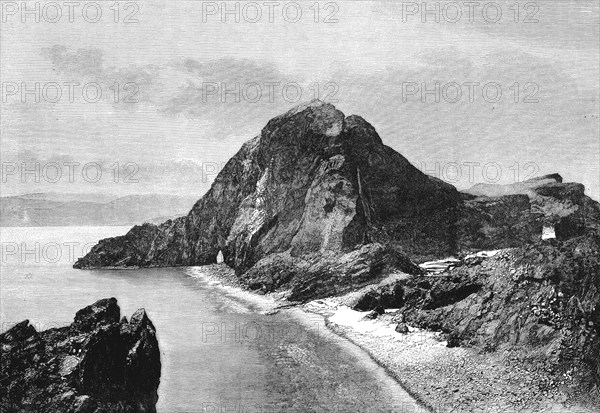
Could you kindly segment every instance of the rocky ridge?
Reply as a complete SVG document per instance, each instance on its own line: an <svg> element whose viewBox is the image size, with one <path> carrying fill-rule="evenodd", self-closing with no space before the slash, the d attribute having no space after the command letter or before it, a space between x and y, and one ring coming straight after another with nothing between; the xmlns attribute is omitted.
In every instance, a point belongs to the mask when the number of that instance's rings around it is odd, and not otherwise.
<svg viewBox="0 0 600 413"><path fill-rule="evenodd" d="M502 359L504 365L527 371L537 378L528 390L537 395L563 394L565 400L597 408L600 404L600 236L595 233L563 240L549 240L516 248L503 249L488 257L469 257L440 274L413 276L365 289L351 304L353 308L362 311L385 308L398 309L396 317L411 326L445 334L449 346L464 346L479 350L483 354L493 354Z"/></svg>
<svg viewBox="0 0 600 413"><path fill-rule="evenodd" d="M0 379L0 404L2 412L10 413L25 412L55 412L106 413L121 412L155 413L161 369L160 355L154 326L143 309L136 311L129 320L120 317L120 310L115 298L101 300L77 312L73 323L67 327L55 328L39 332L26 320L16 325L1 335L2 357Z"/></svg>

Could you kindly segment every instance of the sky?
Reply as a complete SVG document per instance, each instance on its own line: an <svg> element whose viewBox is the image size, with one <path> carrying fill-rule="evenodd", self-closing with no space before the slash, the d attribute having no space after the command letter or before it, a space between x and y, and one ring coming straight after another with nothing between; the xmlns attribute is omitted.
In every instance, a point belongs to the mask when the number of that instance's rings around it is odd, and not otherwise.
<svg viewBox="0 0 600 413"><path fill-rule="evenodd" d="M400 152L418 168L464 189L481 182L505 184L558 171L566 181L583 182L589 196L600 200L599 61L599 5L597 1L480 2L471 15L466 2L341 1L253 2L154 1L82 2L71 10L61 2L26 2L26 14L21 2L1 1L0 34L2 196L33 192L106 193L117 194L159 193L203 195L224 163L248 140L257 135L269 119L313 97L330 102L347 115L359 114L375 127L385 144ZM421 13L423 4L438 12Z"/></svg>

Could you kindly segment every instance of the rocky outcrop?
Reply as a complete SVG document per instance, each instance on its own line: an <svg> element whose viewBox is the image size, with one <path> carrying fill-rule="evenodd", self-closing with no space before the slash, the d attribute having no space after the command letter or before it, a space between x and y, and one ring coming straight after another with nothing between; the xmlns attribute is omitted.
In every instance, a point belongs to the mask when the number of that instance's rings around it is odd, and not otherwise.
<svg viewBox="0 0 600 413"><path fill-rule="evenodd" d="M454 343L478 348L486 352L497 351L507 355L507 361L526 369L538 370L553 378L552 382L544 382L539 385L559 388L574 398L589 403L585 398L594 397L596 407L600 404L600 280L600 236L595 233L563 240L555 240L533 243L523 247L502 250L491 257L474 257L464 260L457 266L437 276L415 276L369 290L356 299L354 309L367 311L382 305L399 310L409 325L447 333Z"/></svg>
<svg viewBox="0 0 600 413"><path fill-rule="evenodd" d="M584 185L577 183L564 183L560 175L552 174L509 185L477 184L466 192L470 194L477 194L476 198L467 199L464 203L463 211L460 215L462 220L457 226L463 232L457 237L462 243L458 249L467 249L472 242L475 249L496 248L521 245L538 240L543 227L547 226L555 229L556 237L563 239L582 235L587 232L600 230L600 204L584 194ZM502 223L506 224L503 229Z"/></svg>
<svg viewBox="0 0 600 413"><path fill-rule="evenodd" d="M515 195L519 194L530 195L534 193L535 188L548 184L563 183L563 178L558 174L551 174L530 179L523 181L505 185L482 183L477 184L465 191L465 192L476 196L497 197L508 195Z"/></svg>
<svg viewBox="0 0 600 413"><path fill-rule="evenodd" d="M503 196L478 196L491 193L482 190L476 195L459 193L453 186L422 173L400 154L385 145L373 127L358 115L346 116L330 104L313 100L269 121L259 136L245 143L217 176L210 190L194 206L187 216L158 225L147 224L135 227L124 236L102 240L84 257L76 261L75 268L202 265L215 263L221 250L225 262L235 269L244 284L263 291L281 288L292 290L291 297L302 299L338 293L358 283L373 282L392 271L416 271L399 254L417 262L470 252L477 249L521 246L541 238L543 225L556 225L557 234L564 238L577 236L598 225L600 212L597 204L585 197L579 184L564 184L561 177L552 176L525 185L527 190L506 190Z"/></svg>
<svg viewBox="0 0 600 413"><path fill-rule="evenodd" d="M325 273L316 263L323 257L323 263L339 262L343 268L346 254L356 253L364 258L365 268L348 269L347 273L358 273L376 278L388 265L379 262L396 262L398 254L426 255L451 252L453 248L447 215L453 213L461 197L454 187L422 173L399 154L383 144L373 127L358 116L347 117L330 104L314 101L271 120L257 137L247 142L225 166L205 196L197 202L187 217L155 225L136 226L125 236L103 240L75 264L76 268L198 265L214 263L219 252L223 252L225 262L242 274L255 267L260 268L284 255L289 266L301 264L295 271L297 275L307 262L317 265L312 273ZM285 279L273 273L271 278ZM382 259L382 251L390 256Z"/></svg>
<svg viewBox="0 0 600 413"><path fill-rule="evenodd" d="M120 311L115 298L101 300L77 312L73 323L67 327L51 329L39 332L26 320L0 335L0 343L2 347L0 404L3 412L66 412L97 413L128 412L151 413L156 412L157 393L161 370L160 355L154 327L143 308L134 313L129 321L124 317L120 320Z"/></svg>
<svg viewBox="0 0 600 413"><path fill-rule="evenodd" d="M288 253L271 255L267 258L262 260L244 274L244 280L251 289L271 292L283 287L289 288L288 299L294 301L304 301L317 297L342 294L373 282L383 274L399 271L409 274L420 274L424 272L405 256L378 243L371 243L353 251L341 255L332 253L316 256L293 257Z"/></svg>

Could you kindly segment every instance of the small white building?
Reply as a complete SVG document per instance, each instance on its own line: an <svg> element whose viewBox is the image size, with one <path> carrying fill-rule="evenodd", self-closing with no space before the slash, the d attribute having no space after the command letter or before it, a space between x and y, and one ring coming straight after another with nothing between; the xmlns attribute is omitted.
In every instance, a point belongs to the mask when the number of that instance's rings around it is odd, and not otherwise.
<svg viewBox="0 0 600 413"><path fill-rule="evenodd" d="M216 260L217 264L220 264L224 262L224 259L223 254L221 250L219 250Z"/></svg>
<svg viewBox="0 0 600 413"><path fill-rule="evenodd" d="M542 234L542 240L552 239L556 239L555 229L553 225L546 225L543 227Z"/></svg>

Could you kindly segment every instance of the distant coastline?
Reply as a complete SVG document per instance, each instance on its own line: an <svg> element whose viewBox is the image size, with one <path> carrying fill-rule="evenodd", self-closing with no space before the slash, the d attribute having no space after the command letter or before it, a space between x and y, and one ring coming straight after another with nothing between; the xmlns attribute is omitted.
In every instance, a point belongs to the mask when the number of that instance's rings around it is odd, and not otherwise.
<svg viewBox="0 0 600 413"><path fill-rule="evenodd" d="M146 223L159 224L169 219L174 219L187 214L197 199L197 196L185 196L153 194L130 195L121 197L99 194L68 194L49 192L51 193L36 193L4 197L0 198L0 227L45 227L54 226L58 227L69 226L120 226L141 224Z"/></svg>

